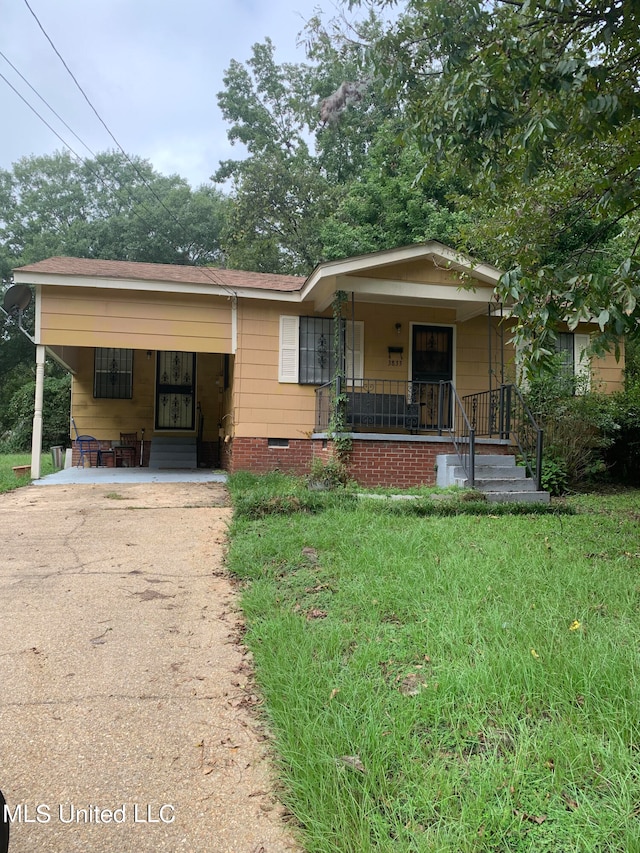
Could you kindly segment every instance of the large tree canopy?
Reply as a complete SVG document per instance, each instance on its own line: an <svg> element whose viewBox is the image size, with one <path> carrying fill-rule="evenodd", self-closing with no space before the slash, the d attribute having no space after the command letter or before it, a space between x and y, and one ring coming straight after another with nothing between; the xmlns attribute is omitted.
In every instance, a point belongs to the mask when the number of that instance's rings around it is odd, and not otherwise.
<svg viewBox="0 0 640 853"><path fill-rule="evenodd" d="M640 80L640 12L637 4L620 0L407 0L396 24L371 44L371 56L388 99L403 105L405 137L420 145L425 171L445 172L466 183L471 194L467 202L474 225L467 242L479 255L510 269L500 285L501 298L514 300L520 335L528 337L534 359L552 350L554 328L566 317L573 328L581 320L596 318L600 328L595 347L611 346L623 333L635 330L639 322L638 229L640 198Z"/></svg>
<svg viewBox="0 0 640 853"><path fill-rule="evenodd" d="M220 182L231 180L233 207L223 242L229 266L306 275L322 260L434 238L456 240L459 221L441 181L430 181L416 187L417 148L399 145L399 105L386 103L367 59L366 45L383 34L382 22L372 14L341 39L338 21L325 24L318 15L306 27L308 63L277 64L272 41L254 45L251 58L244 64L233 60L224 76L225 88L217 98L228 125L230 141L245 145L247 157L223 162L213 178Z"/></svg>
<svg viewBox="0 0 640 853"><path fill-rule="evenodd" d="M205 187L193 191L185 180L177 176L166 177L156 173L147 161L115 152L105 152L81 163L67 153L23 158L9 170L0 170L0 274L7 279L11 268L57 254L123 260L198 264L220 262L222 258L219 239L227 201L219 191Z"/></svg>

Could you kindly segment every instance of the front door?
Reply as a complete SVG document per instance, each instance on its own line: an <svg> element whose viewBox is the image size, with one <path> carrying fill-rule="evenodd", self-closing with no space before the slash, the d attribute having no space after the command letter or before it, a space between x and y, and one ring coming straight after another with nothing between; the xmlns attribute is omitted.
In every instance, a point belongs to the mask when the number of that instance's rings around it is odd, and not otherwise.
<svg viewBox="0 0 640 853"><path fill-rule="evenodd" d="M414 325L412 336L412 378L415 401L420 402L420 429L436 429L438 425L438 412L440 388L440 381L451 381L453 377L453 327ZM442 411L444 428L450 427L451 417L451 401L448 390L443 399Z"/></svg>
<svg viewBox="0 0 640 853"><path fill-rule="evenodd" d="M195 372L196 366L194 353L175 351L160 351L157 355L156 396L156 430L195 430Z"/></svg>

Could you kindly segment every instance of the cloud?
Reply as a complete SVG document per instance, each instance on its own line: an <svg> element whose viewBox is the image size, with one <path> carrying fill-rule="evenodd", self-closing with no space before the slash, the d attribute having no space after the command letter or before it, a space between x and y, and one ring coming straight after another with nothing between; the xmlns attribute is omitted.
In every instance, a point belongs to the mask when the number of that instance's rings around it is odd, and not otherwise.
<svg viewBox="0 0 640 853"><path fill-rule="evenodd" d="M208 181L221 159L240 154L226 141L226 126L218 110L216 96L223 86L223 74L232 58L242 62L249 58L253 44L270 36L276 45L278 62L304 60L304 51L296 46L298 33L317 9L317 0L183 0L179 3L157 0L29 0L34 12L107 126L127 153L148 158L161 173L178 173L195 185ZM4 6L0 50L94 152L116 147L60 62L25 4L17 1ZM7 169L22 156L52 153L63 148L63 143L37 118L4 81L0 79L0 110L4 128L0 138L0 168ZM1 57L0 72L22 93L80 155L90 156L77 139L58 121Z"/></svg>

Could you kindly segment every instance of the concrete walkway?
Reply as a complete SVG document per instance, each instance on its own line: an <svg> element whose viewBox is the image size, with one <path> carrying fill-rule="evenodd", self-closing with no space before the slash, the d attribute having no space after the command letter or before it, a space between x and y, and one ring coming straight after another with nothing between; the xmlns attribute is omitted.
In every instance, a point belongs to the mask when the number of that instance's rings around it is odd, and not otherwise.
<svg viewBox="0 0 640 853"><path fill-rule="evenodd" d="M252 686L250 661L241 641L242 629L234 591L222 564L230 511L224 486L219 483L110 483L28 487L0 496L0 787L7 798L12 820L10 853L157 853L163 851L194 853L274 853L296 849L275 796L264 736L252 706L258 701Z"/></svg>

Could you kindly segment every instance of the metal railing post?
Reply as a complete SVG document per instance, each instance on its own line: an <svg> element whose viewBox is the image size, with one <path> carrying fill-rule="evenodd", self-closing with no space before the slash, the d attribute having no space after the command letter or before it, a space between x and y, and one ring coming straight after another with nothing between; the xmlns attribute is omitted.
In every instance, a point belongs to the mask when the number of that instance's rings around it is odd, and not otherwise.
<svg viewBox="0 0 640 853"><path fill-rule="evenodd" d="M536 473L537 489L539 492L542 488L542 465L543 443L543 430L539 428L537 433L536 454Z"/></svg>
<svg viewBox="0 0 640 853"><path fill-rule="evenodd" d="M506 439L510 439L511 429L511 417L512 395L512 385L501 386L506 390L505 398L503 432L500 438Z"/></svg>
<svg viewBox="0 0 640 853"><path fill-rule="evenodd" d="M469 479L471 488L475 488L475 428L471 428L469 431Z"/></svg>
<svg viewBox="0 0 640 853"><path fill-rule="evenodd" d="M437 425L438 429L438 435L441 436L443 429L443 409L444 387L444 381L440 381L439 385L438 400L438 421Z"/></svg>

